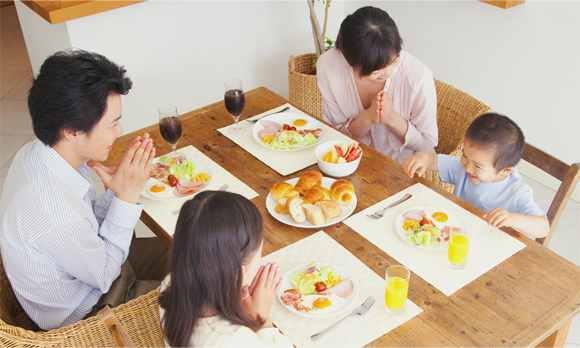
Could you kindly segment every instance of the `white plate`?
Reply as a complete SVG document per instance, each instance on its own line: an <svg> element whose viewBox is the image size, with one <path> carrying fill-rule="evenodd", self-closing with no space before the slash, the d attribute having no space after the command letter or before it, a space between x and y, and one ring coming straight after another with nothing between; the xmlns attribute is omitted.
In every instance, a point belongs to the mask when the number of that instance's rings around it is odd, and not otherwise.
<svg viewBox="0 0 580 348"><path fill-rule="evenodd" d="M267 198L266 205L268 211L273 217L281 222L291 226L306 228L320 228L333 225L345 219L351 215L356 207L357 203L356 194L353 194L353 199L349 205L340 205L342 213L339 217L328 219L324 225L316 226L306 220L302 223L298 223L291 218L289 214L282 215L275 212L276 202L270 193L269 193ZM322 177L322 186L329 189L333 182L338 181L332 178ZM285 181L294 186L295 186L299 178L295 178Z"/></svg>
<svg viewBox="0 0 580 348"><path fill-rule="evenodd" d="M395 223L395 228L398 235L404 240L411 245L415 246L422 249L433 250L446 250L448 247L448 241L444 244L440 245L435 245L427 247L422 244L418 245L411 242L407 241L407 231L403 230L404 220L403 215L410 210L423 210L428 206L423 205L421 206L416 206L408 209L404 211L396 218ZM461 222L465 222L464 218L456 213L448 209L436 206L431 206L445 213L449 216Z"/></svg>
<svg viewBox="0 0 580 348"><path fill-rule="evenodd" d="M213 179L213 173L211 169L206 165L204 163L194 159L187 157L190 161L194 161L197 165L201 167L201 172L208 174L210 177L210 179L203 188L199 191L197 193L182 197L174 196L170 198L162 198L156 197L147 192L145 187L142 191L141 195L149 199L160 201L171 201L183 199L187 199L191 198L196 194L205 190L208 188ZM152 164L159 163L159 158L168 155L164 155L154 159ZM161 182L162 180L151 178L148 180L155 180ZM147 188L147 183L146 186Z"/></svg>
<svg viewBox="0 0 580 348"><path fill-rule="evenodd" d="M314 146L319 144L323 140L324 140L327 134L327 126L321 122L314 118L310 116L302 114L286 113L280 113L278 114L271 115L262 118L255 123L253 127L252 134L256 142L265 147L273 150L282 151L291 151L300 150ZM268 144L263 143L258 136L259 131L265 128L260 121L263 120L273 121L282 124L283 120L284 121L293 121L297 119L303 119L310 123L314 125L314 127L308 129L315 129L319 128L322 130L319 136L317 141L313 144L303 147L295 149L284 150L271 148ZM285 124L292 123L288 122Z"/></svg>
<svg viewBox="0 0 580 348"><path fill-rule="evenodd" d="M322 313L318 314L314 313L307 313L296 310L292 305L290 306L284 305L281 299L282 294L289 289L294 289L294 288L289 278L292 273L296 271L304 270L310 264L305 264L292 268L283 275L283 283L280 291L278 292L277 297L280 302L285 308L294 313L305 317L320 318L335 316L349 309L357 300L359 293L359 286L356 280L351 273L340 267L333 264L317 262L315 265L324 267L331 266L336 270L343 280L349 278L353 282L354 288L353 292L345 301L342 306L331 312Z"/></svg>

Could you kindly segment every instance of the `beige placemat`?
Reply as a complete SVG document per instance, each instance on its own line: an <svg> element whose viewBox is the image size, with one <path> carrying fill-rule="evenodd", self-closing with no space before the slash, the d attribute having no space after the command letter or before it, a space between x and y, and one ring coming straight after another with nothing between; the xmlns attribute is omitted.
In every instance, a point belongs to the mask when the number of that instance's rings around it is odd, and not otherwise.
<svg viewBox="0 0 580 348"><path fill-rule="evenodd" d="M423 311L411 301L407 300L404 314L396 317L386 313L384 308L385 281L348 251L324 232L320 231L280 250L270 254L262 259L262 263L275 262L280 265L282 274L294 267L315 261L334 264L343 268L355 276L359 286L359 296L352 306L345 312L332 317L324 318L310 318L301 316L288 310L275 298L270 315L273 322L292 342L297 347L362 347L406 322ZM316 342L309 337L325 329L344 317L366 300L371 295L377 300L367 313L362 316L351 317Z"/></svg>
<svg viewBox="0 0 580 348"><path fill-rule="evenodd" d="M343 222L381 249L448 296L452 294L505 260L525 247L526 245L498 229L487 225L485 221L421 184L416 184L364 210ZM447 250L427 250L416 247L408 243L399 236L395 229L395 218L409 208L422 205L431 205L446 208L453 211L463 217L467 223L471 225L473 234L471 239L467 265L463 270L452 270L446 265ZM367 216L385 207L401 198L407 193L411 193L413 197L404 203L387 210L383 218L378 220L372 219Z"/></svg>
<svg viewBox="0 0 580 348"><path fill-rule="evenodd" d="M209 186L206 190L217 190L222 187L226 182L229 186L228 191L240 194L249 199L259 196L255 191L217 164L210 159L205 155L194 147L190 145L186 147L180 148L177 151L195 160L203 163L209 167L213 173L213 178ZM175 210L179 210L184 203L193 196L177 200L169 201L161 201L149 199L140 195L139 199L144 205L143 210L149 214L168 234L173 235L178 215L173 213Z"/></svg>
<svg viewBox="0 0 580 348"><path fill-rule="evenodd" d="M218 131L247 151L259 160L280 174L285 176L317 163L314 153L317 146L312 146L305 149L293 151L279 151L267 148L257 143L252 134L254 123L245 121L240 121L240 125L245 126L245 132L239 135L229 134L228 129L234 126L233 124L227 127L218 129ZM323 142L341 140L348 142L353 142L350 138L329 126L327 130L327 135ZM288 103L248 119L249 120L273 113L286 107L291 107L286 112L307 115Z"/></svg>

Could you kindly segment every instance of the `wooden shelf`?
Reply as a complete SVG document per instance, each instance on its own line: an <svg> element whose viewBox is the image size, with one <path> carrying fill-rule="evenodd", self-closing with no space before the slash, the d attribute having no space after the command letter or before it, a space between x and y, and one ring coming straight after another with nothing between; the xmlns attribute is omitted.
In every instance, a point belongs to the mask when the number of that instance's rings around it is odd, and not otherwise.
<svg viewBox="0 0 580 348"><path fill-rule="evenodd" d="M48 1L26 0L22 0L23 3L51 24L55 24L107 11L146 1L148 0L121 1L97 0L75 1Z"/></svg>

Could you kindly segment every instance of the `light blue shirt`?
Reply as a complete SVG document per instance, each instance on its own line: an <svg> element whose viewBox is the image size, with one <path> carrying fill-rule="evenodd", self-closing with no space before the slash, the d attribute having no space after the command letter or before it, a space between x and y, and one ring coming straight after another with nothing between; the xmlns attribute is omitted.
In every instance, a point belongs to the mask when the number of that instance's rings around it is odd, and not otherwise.
<svg viewBox="0 0 580 348"><path fill-rule="evenodd" d="M455 185L453 194L483 211L488 212L495 208L500 207L511 213L516 213L524 215L539 216L544 216L545 214L539 206L534 202L533 195L533 189L524 182L516 168L504 180L497 182L477 184L471 183L463 166L460 162L460 157L454 157L447 155L438 155L438 169L441 181Z"/></svg>
<svg viewBox="0 0 580 348"><path fill-rule="evenodd" d="M5 180L0 207L0 246L5 269L18 300L31 319L42 329L53 329L75 323L87 315L103 293L107 292L120 273L121 265L127 258L134 228L141 213L142 204L133 205L116 198L110 189L98 198L90 175L90 168L84 163L77 171L52 148L37 140L26 145L16 154Z"/></svg>

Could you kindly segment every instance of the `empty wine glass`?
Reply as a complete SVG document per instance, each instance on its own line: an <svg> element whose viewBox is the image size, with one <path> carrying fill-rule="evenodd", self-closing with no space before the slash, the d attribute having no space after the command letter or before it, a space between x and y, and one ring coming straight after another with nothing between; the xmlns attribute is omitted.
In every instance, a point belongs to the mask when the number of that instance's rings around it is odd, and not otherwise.
<svg viewBox="0 0 580 348"><path fill-rule="evenodd" d="M178 115L176 106L172 105L165 105L159 108L159 121L160 133L167 143L171 146L173 150L172 154L175 156L176 154L176 147L179 140L182 134L182 127L181 122Z"/></svg>
<svg viewBox="0 0 580 348"><path fill-rule="evenodd" d="M235 121L235 125L228 130L230 134L240 134L244 132L245 128L238 125L238 121L240 116L244 109L245 105L245 98L243 90L242 83L240 80L233 79L225 82L225 91L224 100L226 108Z"/></svg>

